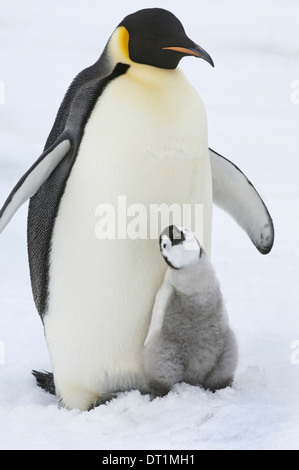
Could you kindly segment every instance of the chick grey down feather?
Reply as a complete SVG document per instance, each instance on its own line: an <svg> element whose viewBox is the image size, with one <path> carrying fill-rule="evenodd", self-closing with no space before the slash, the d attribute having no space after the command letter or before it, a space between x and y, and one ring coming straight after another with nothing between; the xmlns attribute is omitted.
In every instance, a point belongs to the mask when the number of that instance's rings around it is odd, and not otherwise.
<svg viewBox="0 0 299 470"><path fill-rule="evenodd" d="M160 248L165 260L169 266L162 285L157 295L153 310L152 320L147 338L145 342L144 361L146 388L154 396L165 396L176 383L184 382L214 391L232 385L237 364L238 356L236 339L230 327L219 283L212 264L193 235L185 229L172 226L163 232L160 238ZM183 239L179 244L174 234L180 232Z"/></svg>

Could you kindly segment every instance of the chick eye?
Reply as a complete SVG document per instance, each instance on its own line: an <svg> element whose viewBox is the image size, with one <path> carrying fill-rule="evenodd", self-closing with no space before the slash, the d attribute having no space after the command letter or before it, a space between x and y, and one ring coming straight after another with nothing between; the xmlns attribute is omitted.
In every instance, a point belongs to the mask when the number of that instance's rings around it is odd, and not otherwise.
<svg viewBox="0 0 299 470"><path fill-rule="evenodd" d="M163 245L164 250L165 249L167 245L166 244L165 242Z"/></svg>

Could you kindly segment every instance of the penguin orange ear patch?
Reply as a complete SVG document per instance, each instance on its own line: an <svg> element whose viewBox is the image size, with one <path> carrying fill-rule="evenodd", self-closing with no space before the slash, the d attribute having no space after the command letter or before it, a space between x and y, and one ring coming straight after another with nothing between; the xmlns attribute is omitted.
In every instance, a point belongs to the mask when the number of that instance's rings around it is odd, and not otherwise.
<svg viewBox="0 0 299 470"><path fill-rule="evenodd" d="M119 45L122 52L125 56L126 58L130 60L129 51L129 33L125 27L123 26L122 25L119 29Z"/></svg>

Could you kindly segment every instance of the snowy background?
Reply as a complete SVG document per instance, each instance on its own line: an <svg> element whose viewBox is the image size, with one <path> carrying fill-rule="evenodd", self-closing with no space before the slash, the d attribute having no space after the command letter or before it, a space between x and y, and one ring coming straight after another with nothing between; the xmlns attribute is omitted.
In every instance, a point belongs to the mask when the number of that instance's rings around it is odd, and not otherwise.
<svg viewBox="0 0 299 470"><path fill-rule="evenodd" d="M26 249L26 204L17 214L0 238L0 340L5 347L5 363L0 365L0 449L299 449L299 368L290 357L299 358L291 347L299 337L299 254L298 250L299 156L299 102L299 92L290 87L299 77L299 0L184 0L159 1L43 0L0 0L0 80L5 84L5 104L0 104L0 206L18 179L40 154L66 89L75 75L98 58L113 30L125 15L141 8L159 6L171 10L183 23L188 35L210 53L215 63L215 70L201 60L183 59L181 66L204 100L208 116L210 146L230 159L242 169L252 181L268 205L276 227L276 238L273 250L267 257L260 255L240 228L222 212L215 210L213 232L212 259L220 279L231 322L239 342L240 358L234 387L213 394L182 384L166 397L152 402L135 391L124 394L109 404L88 413L60 409L55 398L38 389L30 373L32 368L51 370L41 323L32 300Z"/></svg>

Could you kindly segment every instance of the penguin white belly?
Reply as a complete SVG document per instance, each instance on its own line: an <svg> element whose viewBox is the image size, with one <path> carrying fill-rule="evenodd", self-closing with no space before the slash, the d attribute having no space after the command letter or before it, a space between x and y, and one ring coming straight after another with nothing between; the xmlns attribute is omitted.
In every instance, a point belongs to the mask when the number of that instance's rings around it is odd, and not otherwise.
<svg viewBox="0 0 299 470"><path fill-rule="evenodd" d="M201 243L209 250L211 224L212 192L205 112L201 99L180 70L171 71L140 65L110 83L99 99L86 126L77 157L62 197L53 232L50 260L48 310L44 320L46 338L51 356L56 388L65 406L85 410L101 395L106 392L137 387L142 383L143 371L142 365L143 345L148 329L154 299L165 272L165 264L161 258L157 239L118 239L118 217L125 219L117 210L118 196L125 196L127 205L140 203L149 214L151 204L195 203L204 205L204 238L197 233ZM116 239L100 240L96 235L96 208L102 204L109 204L115 207Z"/></svg>

